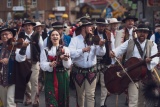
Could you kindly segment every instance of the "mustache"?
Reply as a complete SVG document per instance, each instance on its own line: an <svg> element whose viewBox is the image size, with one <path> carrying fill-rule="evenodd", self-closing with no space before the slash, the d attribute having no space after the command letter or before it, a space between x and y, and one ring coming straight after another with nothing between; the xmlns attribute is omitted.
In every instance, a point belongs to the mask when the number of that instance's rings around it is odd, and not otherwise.
<svg viewBox="0 0 160 107"><path fill-rule="evenodd" d="M141 37L146 35L140 34L140 38Z"/></svg>

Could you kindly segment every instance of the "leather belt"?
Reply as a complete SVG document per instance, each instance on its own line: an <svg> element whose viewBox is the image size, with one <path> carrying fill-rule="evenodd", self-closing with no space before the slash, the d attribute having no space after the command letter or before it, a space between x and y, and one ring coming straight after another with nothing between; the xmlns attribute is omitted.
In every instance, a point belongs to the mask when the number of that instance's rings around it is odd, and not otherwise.
<svg viewBox="0 0 160 107"><path fill-rule="evenodd" d="M91 67L87 68L83 68L79 67L74 64L72 65L79 70L84 71L90 71L95 67L97 66L95 65L94 65Z"/></svg>

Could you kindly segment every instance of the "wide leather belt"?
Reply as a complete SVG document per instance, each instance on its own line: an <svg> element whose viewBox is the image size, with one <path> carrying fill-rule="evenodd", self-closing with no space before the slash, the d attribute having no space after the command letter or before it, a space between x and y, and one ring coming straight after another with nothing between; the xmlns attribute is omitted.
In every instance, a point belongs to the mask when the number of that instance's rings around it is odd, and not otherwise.
<svg viewBox="0 0 160 107"><path fill-rule="evenodd" d="M90 71L95 67L97 66L95 65L91 66L93 67L86 68L78 67L77 65L73 64L73 66L79 70L84 71Z"/></svg>

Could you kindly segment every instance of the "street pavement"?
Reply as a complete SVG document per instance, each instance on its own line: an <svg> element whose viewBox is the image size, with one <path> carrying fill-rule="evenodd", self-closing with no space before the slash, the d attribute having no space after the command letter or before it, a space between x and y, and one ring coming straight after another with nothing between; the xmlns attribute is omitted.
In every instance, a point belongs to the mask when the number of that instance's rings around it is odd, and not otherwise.
<svg viewBox="0 0 160 107"><path fill-rule="evenodd" d="M125 105L125 94L122 94L118 96L118 106L116 104L116 97L117 99L116 95L111 95L108 97L106 102L107 106L107 107L128 107L126 106ZM70 107L76 107L76 97L75 90L71 89L70 90ZM100 107L100 87L99 85L96 89L96 107ZM40 106L38 107L45 107L44 92L41 92L40 97ZM18 104L17 107L27 107L22 104ZM30 106L26 106L28 107L32 107L31 104Z"/></svg>

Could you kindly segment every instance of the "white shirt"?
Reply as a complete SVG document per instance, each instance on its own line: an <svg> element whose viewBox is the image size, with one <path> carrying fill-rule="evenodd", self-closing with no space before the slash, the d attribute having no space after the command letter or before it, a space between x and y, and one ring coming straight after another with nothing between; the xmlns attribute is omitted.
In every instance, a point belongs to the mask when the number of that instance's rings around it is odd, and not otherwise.
<svg viewBox="0 0 160 107"><path fill-rule="evenodd" d="M47 42L48 38L47 36L44 40L44 45L43 46L44 48L47 47Z"/></svg>
<svg viewBox="0 0 160 107"><path fill-rule="evenodd" d="M129 29L127 27L129 34L129 39L133 39L133 35L132 37L133 33L133 28Z"/></svg>
<svg viewBox="0 0 160 107"><path fill-rule="evenodd" d="M24 55L20 55L19 53L20 49L16 49L16 60L19 62L25 61L27 59L25 58L30 59L31 59L31 53L29 52L31 52L30 48L30 44L29 44L26 49L26 54ZM40 50L43 50L43 40L41 36L40 35L38 46L39 44ZM30 38L34 31L30 34L25 33L25 35L29 37ZM26 38L25 40L26 42L30 42L31 41Z"/></svg>
<svg viewBox="0 0 160 107"><path fill-rule="evenodd" d="M30 48L30 43L27 47L26 51L27 59L31 59ZM41 36L39 38L39 43L38 44L40 48L40 50L43 50L43 40ZM30 34L25 33L25 35L29 37L30 38L31 38L31 34L32 35L34 31ZM29 41L26 37L25 41L29 42Z"/></svg>
<svg viewBox="0 0 160 107"><path fill-rule="evenodd" d="M71 41L69 45L69 49L70 49L71 56L73 63L79 67L84 68L86 68L91 67L97 63L97 60L96 55L101 56L105 55L106 51L106 50L105 46L101 47L98 45L94 45L90 46L91 48L90 52L84 52L83 54L82 49L88 46L85 44L84 43L84 39L82 35L79 35L71 39ZM87 60L88 58L88 62Z"/></svg>
<svg viewBox="0 0 160 107"><path fill-rule="evenodd" d="M153 34L150 38L150 40L154 41L155 43L155 34Z"/></svg>
<svg viewBox="0 0 160 107"><path fill-rule="evenodd" d="M116 56L118 56L122 55L127 51L128 43L129 40L126 41L118 47L113 50L113 52L114 52ZM159 58L157 57L152 58L152 61L149 63L151 64L147 64L147 68L150 70L154 68L158 63L159 62ZM138 50L136 44L134 48L132 55L133 53L132 57L134 57L141 58L141 57ZM151 56L157 54L158 53L157 46L154 42L154 45L151 49ZM143 52L145 47L146 41L146 40L142 43L140 43L140 45L142 49ZM139 42L138 39L137 41Z"/></svg>
<svg viewBox="0 0 160 107"><path fill-rule="evenodd" d="M53 67L50 67L49 65L50 61L49 63L48 61L45 50L49 51L48 52L48 55L53 56L53 57L56 56L56 51L57 47L56 46L52 46L51 50L48 50L48 48L46 48L41 52L40 59L40 66L43 71L47 71L52 72L53 71ZM68 59L70 60L66 61L62 60L63 66L66 68L70 68L71 64L72 64L71 59L71 58ZM65 51L65 53L68 53L70 57L70 55L70 52L68 48L67 47L63 47Z"/></svg>
<svg viewBox="0 0 160 107"><path fill-rule="evenodd" d="M103 41L104 37L103 39L103 34L100 34L98 31L98 35Z"/></svg>

